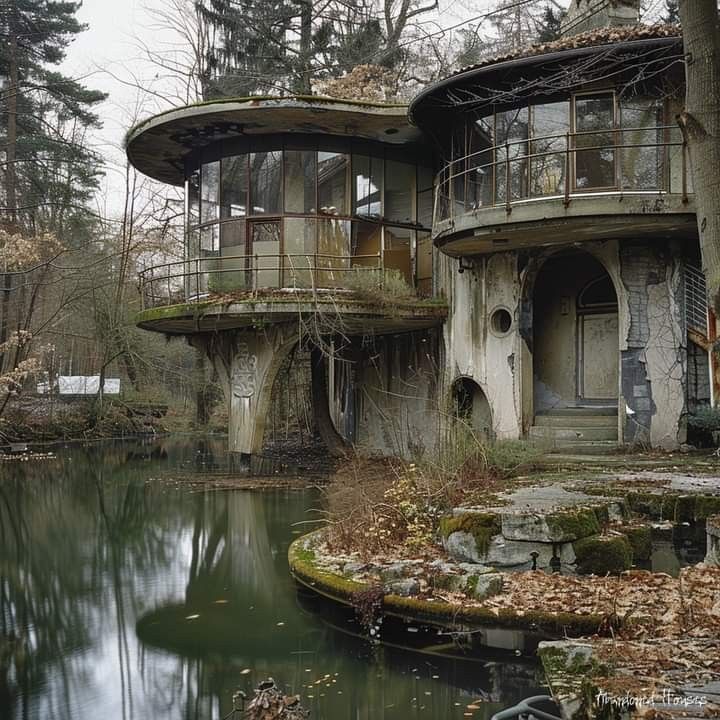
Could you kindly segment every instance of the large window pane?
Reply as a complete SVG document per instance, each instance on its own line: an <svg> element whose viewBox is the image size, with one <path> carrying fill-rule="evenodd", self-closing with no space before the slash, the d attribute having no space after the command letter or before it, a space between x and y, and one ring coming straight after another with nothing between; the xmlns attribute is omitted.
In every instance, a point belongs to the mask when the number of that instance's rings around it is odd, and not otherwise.
<svg viewBox="0 0 720 720"><path fill-rule="evenodd" d="M220 161L204 164L201 171L201 220L203 223L216 221L219 216L219 191L220 169Z"/></svg>
<svg viewBox="0 0 720 720"><path fill-rule="evenodd" d="M415 223L415 210L414 206L415 194L415 179L416 170L415 165L388 160L385 163L385 177L384 216L386 220L404 223Z"/></svg>
<svg viewBox="0 0 720 720"><path fill-rule="evenodd" d="M289 213L315 213L316 203L315 193L316 187L316 160L317 156L315 151L295 150L286 150L284 154L284 161L285 165L284 174L285 190L284 188L285 211Z"/></svg>
<svg viewBox="0 0 720 720"><path fill-rule="evenodd" d="M188 226L192 227L196 225L200 222L200 195L199 191L200 181L200 177L198 172L193 172L186 181L186 188L188 208Z"/></svg>
<svg viewBox="0 0 720 720"><path fill-rule="evenodd" d="M493 144L492 118L482 118L477 120L471 119L468 124L468 146L466 196L466 208L471 210L492 204L493 182L493 158L491 149Z"/></svg>
<svg viewBox="0 0 720 720"><path fill-rule="evenodd" d="M352 162L353 184L353 215L365 218L379 219L382 215L382 206L383 160L369 156L353 154Z"/></svg>
<svg viewBox="0 0 720 720"><path fill-rule="evenodd" d="M577 189L615 188L616 184L615 167L615 137L612 131L614 127L614 99L612 94L602 94L575 98L575 121L576 133L575 144L578 149L575 156L575 182Z"/></svg>
<svg viewBox="0 0 720 720"><path fill-rule="evenodd" d="M496 201L505 202L509 191L511 200L527 197L528 107L496 113L496 143L498 147L496 151ZM509 181L507 176L509 167Z"/></svg>
<svg viewBox="0 0 720 720"><path fill-rule="evenodd" d="M346 282L350 265L350 220L329 219L318 219L317 287L342 287Z"/></svg>
<svg viewBox="0 0 720 720"><path fill-rule="evenodd" d="M433 200L434 196L433 179L432 171L428 168L421 166L417 166L417 186L418 190L417 197L417 223L423 227L428 228L432 228L433 214Z"/></svg>
<svg viewBox="0 0 720 720"><path fill-rule="evenodd" d="M249 230L251 234L251 252L252 256L251 265L253 288L265 288L280 287L280 221L269 221L267 222L253 222L249 224Z"/></svg>
<svg viewBox="0 0 720 720"><path fill-rule="evenodd" d="M250 158L251 198L252 214L280 214L282 206L282 189L281 185L282 171L282 151L272 151L271 152L251 153Z"/></svg>
<svg viewBox="0 0 720 720"><path fill-rule="evenodd" d="M531 152L532 156L530 166L530 196L549 196L562 194L565 189L566 154L567 134L570 130L569 115L569 104L567 101L533 106L531 110Z"/></svg>
<svg viewBox="0 0 720 720"><path fill-rule="evenodd" d="M385 226L385 231L384 254L383 253L385 271L396 272L407 283L408 287L412 287L412 244L414 240L414 231L404 228L389 227Z"/></svg>
<svg viewBox="0 0 720 720"><path fill-rule="evenodd" d="M621 148L620 157L623 188L642 190L652 190L661 188L664 149L661 144L664 132L659 128L662 124L662 105L659 100L637 97L621 100L621 108L622 146L629 146Z"/></svg>
<svg viewBox="0 0 720 720"><path fill-rule="evenodd" d="M318 155L317 165L318 181L318 204L320 213L330 215L347 215L349 200L348 186L349 180L349 156L340 153L324 152L320 151Z"/></svg>
<svg viewBox="0 0 720 720"><path fill-rule="evenodd" d="M451 206L455 214L464 214L466 187L466 157L467 153L466 142L466 130L464 122L455 126L452 137L452 162L450 166L449 183L451 194Z"/></svg>
<svg viewBox="0 0 720 720"><path fill-rule="evenodd" d="M427 297L432 295L433 246L430 233L418 231L417 235L416 262L416 287L418 294Z"/></svg>
<svg viewBox="0 0 720 720"><path fill-rule="evenodd" d="M317 223L316 219L296 218L284 218L283 287L289 287L308 288L312 287L312 274L315 263Z"/></svg>
<svg viewBox="0 0 720 720"><path fill-rule="evenodd" d="M221 217L241 217L247 215L248 171L248 159L246 155L224 158L222 162L221 209Z"/></svg>

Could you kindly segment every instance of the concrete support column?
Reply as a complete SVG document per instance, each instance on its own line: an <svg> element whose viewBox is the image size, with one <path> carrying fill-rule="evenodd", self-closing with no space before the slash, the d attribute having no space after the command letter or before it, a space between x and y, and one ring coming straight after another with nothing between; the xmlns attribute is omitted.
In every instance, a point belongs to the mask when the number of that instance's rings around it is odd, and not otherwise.
<svg viewBox="0 0 720 720"><path fill-rule="evenodd" d="M298 340L297 324L277 324L261 330L237 330L220 332L211 336L195 339L194 344L202 346L216 369L222 386L227 404L229 421L228 436L229 451L237 455L242 464L249 464L250 456L260 453L262 449L267 413L269 409L273 385L281 364Z"/></svg>

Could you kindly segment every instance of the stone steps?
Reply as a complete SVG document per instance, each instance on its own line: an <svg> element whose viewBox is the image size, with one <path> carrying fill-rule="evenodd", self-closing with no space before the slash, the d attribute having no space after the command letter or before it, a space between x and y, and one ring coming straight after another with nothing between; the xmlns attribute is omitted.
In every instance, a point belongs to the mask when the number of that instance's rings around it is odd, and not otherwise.
<svg viewBox="0 0 720 720"><path fill-rule="evenodd" d="M529 430L529 439L538 445L543 446L550 452L569 452L579 454L589 454L610 452L618 447L617 407L593 407L578 407L554 408L536 414L535 423Z"/></svg>

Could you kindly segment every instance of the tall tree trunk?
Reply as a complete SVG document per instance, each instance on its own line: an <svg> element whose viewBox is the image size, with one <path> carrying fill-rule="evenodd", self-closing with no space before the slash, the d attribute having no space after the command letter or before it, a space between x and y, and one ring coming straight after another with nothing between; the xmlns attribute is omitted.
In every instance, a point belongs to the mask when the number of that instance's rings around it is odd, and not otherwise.
<svg viewBox="0 0 720 720"><path fill-rule="evenodd" d="M311 385L313 410L318 430L323 441L330 455L334 457L341 457L345 455L348 449L348 445L336 429L330 415L325 359L321 350L313 347L311 351Z"/></svg>
<svg viewBox="0 0 720 720"><path fill-rule="evenodd" d="M686 63L686 92L685 109L678 119L688 148L694 191L703 268L706 277L709 303L720 314L720 30L716 0L682 0L679 5Z"/></svg>

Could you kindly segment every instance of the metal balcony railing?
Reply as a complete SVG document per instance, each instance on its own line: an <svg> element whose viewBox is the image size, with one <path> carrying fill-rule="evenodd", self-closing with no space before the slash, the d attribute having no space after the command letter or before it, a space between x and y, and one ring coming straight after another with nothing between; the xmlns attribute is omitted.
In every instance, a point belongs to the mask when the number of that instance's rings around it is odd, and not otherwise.
<svg viewBox="0 0 720 720"><path fill-rule="evenodd" d="M202 257L158 265L139 272L142 309L199 301L215 296L236 292L278 289L319 291L330 290L368 290L382 287L391 268L383 268L381 254L344 256L321 254L257 254Z"/></svg>
<svg viewBox="0 0 720 720"><path fill-rule="evenodd" d="M702 270L691 265L686 264L684 268L685 302L687 328L698 333L703 337L707 337L708 331L708 311L706 281Z"/></svg>
<svg viewBox="0 0 720 720"><path fill-rule="evenodd" d="M573 198L593 194L680 194L684 203L689 199L687 150L676 126L653 126L648 127L582 131L510 141L500 145L486 147L460 158L453 159L437 174L434 210L434 224L454 220L460 216L486 208L503 207L510 213L515 203L554 198L562 199L567 207Z"/></svg>

